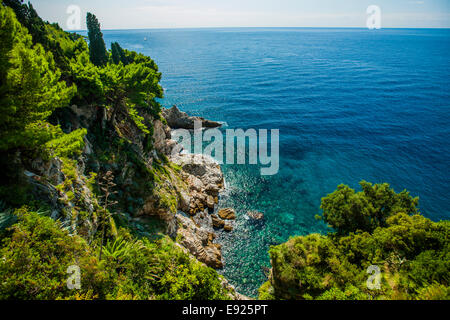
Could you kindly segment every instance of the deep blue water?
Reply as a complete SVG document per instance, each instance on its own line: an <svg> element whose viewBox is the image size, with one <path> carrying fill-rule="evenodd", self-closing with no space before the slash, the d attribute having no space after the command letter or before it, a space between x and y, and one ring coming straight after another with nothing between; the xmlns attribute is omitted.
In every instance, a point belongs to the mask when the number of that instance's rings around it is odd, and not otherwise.
<svg viewBox="0 0 450 320"><path fill-rule="evenodd" d="M220 235L220 242L226 243L223 250L225 266L223 272L241 292L253 295L265 279L261 266L269 266L268 251L270 245L284 242L291 236L326 231L325 227L313 218L319 213L320 199L342 183L358 188L358 181L389 182L398 192L406 188L414 196L419 196L421 212L434 220L450 218L450 30L388 29L373 31L362 29L211 29L189 30L104 31L106 42L118 41L122 46L151 56L158 64L163 74L162 86L166 89L164 106L178 105L184 111L227 123L230 128L255 128L280 129L280 173L271 177L261 177L257 166L223 166L229 188L219 204L236 208L238 215L235 232ZM256 225L245 219L247 210L257 210L265 213L266 221L264 225Z"/></svg>

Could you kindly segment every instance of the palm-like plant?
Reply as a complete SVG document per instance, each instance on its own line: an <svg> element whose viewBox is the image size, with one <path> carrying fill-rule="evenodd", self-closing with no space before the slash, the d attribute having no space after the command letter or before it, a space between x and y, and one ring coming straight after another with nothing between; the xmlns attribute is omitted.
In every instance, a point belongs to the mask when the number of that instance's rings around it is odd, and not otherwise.
<svg viewBox="0 0 450 320"><path fill-rule="evenodd" d="M13 212L11 209L7 209L4 204L5 203L0 203L0 232L2 232L13 225L13 224L17 222L17 217Z"/></svg>
<svg viewBox="0 0 450 320"><path fill-rule="evenodd" d="M133 241L131 242L121 237L116 238L118 239L112 240L108 240L106 245L103 248L103 253L106 258L111 258L117 262L122 263L126 262L130 255L133 250L138 250L141 246L139 242Z"/></svg>

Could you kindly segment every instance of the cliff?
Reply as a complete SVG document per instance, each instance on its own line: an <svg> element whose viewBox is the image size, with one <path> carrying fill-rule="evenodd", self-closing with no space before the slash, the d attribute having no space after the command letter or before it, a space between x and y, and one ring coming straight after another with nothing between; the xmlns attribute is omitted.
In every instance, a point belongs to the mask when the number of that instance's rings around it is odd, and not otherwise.
<svg viewBox="0 0 450 320"><path fill-rule="evenodd" d="M65 263L79 263L80 259L87 259L82 280L85 285L81 298L196 299L243 299L213 268L222 268L221 247L214 242L215 236L211 217L224 184L220 166L211 159L198 155L179 154L183 150L171 137L171 131L156 99L163 96L157 64L147 56L123 49L116 43L112 51L93 52L82 37L64 32L57 26L42 21L32 7L15 0L9 0L0 5L1 25L0 40L9 45L0 51L0 58L5 62L1 71L2 109L5 114L1 129L1 162L4 166L0 191L3 211L0 215L0 239L4 245L0 249L4 258L0 264L2 298L26 298L35 290L42 299L76 297L65 286ZM17 274L15 270L25 268L23 261L7 254L16 251L36 257L49 268L43 270L35 263L27 273ZM96 17L90 14L90 25L98 36L95 41L103 41ZM36 289L35 282L43 278L51 279L58 290L53 292L46 287L45 281ZM181 122L192 119L184 113L171 114L169 121ZM37 237L21 242L16 241L23 230L34 230L45 229L45 233L31 231L18 238ZM51 240L48 255L41 247ZM13 281L30 284L18 289ZM72 238L75 246L70 249L65 246L71 243ZM105 276L113 282L104 282Z"/></svg>
<svg viewBox="0 0 450 320"><path fill-rule="evenodd" d="M93 192L91 177L110 171L114 177L114 189L117 193L111 196L110 201L117 201L117 205L111 210L119 213L112 215L118 224L132 226L136 224L142 224L141 230L144 235L152 235L145 228L146 218L155 218L163 223L161 231L170 236L198 260L213 268L223 268L220 244L213 243L216 237L214 230L212 214L218 202L219 194L224 185L224 178L219 165L212 159L206 156L182 153L182 147L171 139L171 128L166 125L163 118L156 118L144 113L145 120L153 127L152 143L154 147L149 154L143 151L146 142L137 127L127 114L118 110L101 110L87 106L81 107L74 105L54 115L54 119L63 126L75 130L86 127L88 133L84 139L85 148L76 160L54 158L46 162L41 159L34 159L29 170L24 171L24 176L32 186L31 192L37 200L48 204L53 219L63 221L73 227L73 233L90 238L97 232L98 220L96 210L100 209L101 203Z"/></svg>

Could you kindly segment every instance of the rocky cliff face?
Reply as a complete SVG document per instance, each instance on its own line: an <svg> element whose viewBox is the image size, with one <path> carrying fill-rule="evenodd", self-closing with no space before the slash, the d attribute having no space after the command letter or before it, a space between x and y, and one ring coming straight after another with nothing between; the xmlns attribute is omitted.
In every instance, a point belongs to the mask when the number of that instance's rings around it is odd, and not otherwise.
<svg viewBox="0 0 450 320"><path fill-rule="evenodd" d="M81 173L84 164L82 160L74 166L74 163L64 163L60 158L55 158L50 161L44 161L40 158L32 161L32 172L28 170L24 171L24 178L29 183L31 192L35 198L47 204L50 210L50 214L53 219L62 221L71 233L75 233L90 239L95 233L97 229L98 218L96 211L99 207L97 199L93 194L91 186L88 178Z"/></svg>
<svg viewBox="0 0 450 320"><path fill-rule="evenodd" d="M114 111L93 106L74 106L56 113L52 120L68 132L80 128L88 129L83 152L76 160L55 158L49 161L37 159L25 166L24 177L31 187L31 191L38 201L47 205L53 218L61 221L69 230L90 240L97 231L100 213L104 204L96 186L96 181L107 172L113 172L116 194L112 195L111 201L117 201L117 205L109 210L122 220L128 221L129 225L140 219L144 220L149 217L157 218L165 227L165 233L171 236L183 248L199 261L216 269L223 267L221 246L215 242L217 228L224 228L228 231L232 230L231 213L214 214L219 200L219 195L224 187L224 179L220 166L210 157L182 153L182 147L171 139L171 129L162 117L145 114L145 122L151 134L144 135L124 109L114 108ZM235 294L230 298L237 299L247 299L231 289ZM233 289L225 278L223 282L224 287Z"/></svg>
<svg viewBox="0 0 450 320"><path fill-rule="evenodd" d="M151 135L145 135L131 119L125 108L98 108L94 106L73 106L57 113L52 120L68 132L80 128L88 128L83 154L76 160L54 158L51 162L36 158L25 173L25 178L29 181L36 198L48 204L54 219L59 219L72 227L72 231L90 237L95 233L101 200L96 194L94 186L96 179L109 171L114 174L117 194L112 197L119 205L109 210L118 213L130 221L147 217L156 217L165 223L165 232L175 239L200 261L214 268L223 267L220 245L215 243L215 227L223 227L228 224L228 232L232 229L231 225L213 214L219 199L219 194L224 186L224 178L220 167L213 159L200 155L184 154L180 145L171 139L171 129L163 118L145 113L145 123L150 130ZM186 121L186 114L179 112L172 112L170 116L171 122L176 122L176 113Z"/></svg>

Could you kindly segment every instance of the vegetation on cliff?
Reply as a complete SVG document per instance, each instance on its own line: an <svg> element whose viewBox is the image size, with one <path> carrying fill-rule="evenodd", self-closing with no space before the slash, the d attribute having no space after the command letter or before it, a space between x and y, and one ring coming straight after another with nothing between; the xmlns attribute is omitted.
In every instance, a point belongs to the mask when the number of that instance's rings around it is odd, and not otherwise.
<svg viewBox="0 0 450 320"><path fill-rule="evenodd" d="M98 21L93 14L88 14L89 42L82 36L65 32L57 25L44 22L30 4L26 5L17 0L3 0L0 6L0 109L2 116L0 123L0 161L2 165L0 192L2 209L0 215L0 299L228 299L230 291L216 271L201 264L168 237L151 232L150 228L134 218L147 197L159 197L154 206L165 205L171 212L177 209L176 199L160 196L175 193L166 181L177 177L177 169L154 145L154 123L161 120L161 107L155 99L163 96L158 68L151 58L122 48L115 42L110 52L106 50ZM81 271L81 289L69 291L67 267L77 265Z"/></svg>
<svg viewBox="0 0 450 320"><path fill-rule="evenodd" d="M333 228L333 232L326 235L313 234L306 236L292 238L287 243L270 248L272 268L270 280L260 288L260 299L330 299L343 300L366 299L450 299L449 275L450 265L450 221L434 222L417 213L418 198L413 198L405 191L397 193L386 184L373 184L361 182L362 191L358 192L344 185L339 186L335 192L322 199L323 220ZM368 286L367 282L377 281L367 271L370 266L378 266L381 275L379 288Z"/></svg>
<svg viewBox="0 0 450 320"><path fill-rule="evenodd" d="M71 234L63 225L46 216L45 212L33 212L24 208L11 213L2 213L14 216L17 221L10 228L2 230L0 254L2 258L0 265L0 299L140 299L227 299L227 290L222 287L221 280L215 270L206 267L187 254L168 238L164 237L157 241L151 241L146 238L136 239L125 229L120 229L116 238L108 241L103 250L103 259L99 260L97 250L82 237ZM68 273L67 268L73 264L81 269L81 285L79 290L70 290L67 286Z"/></svg>

